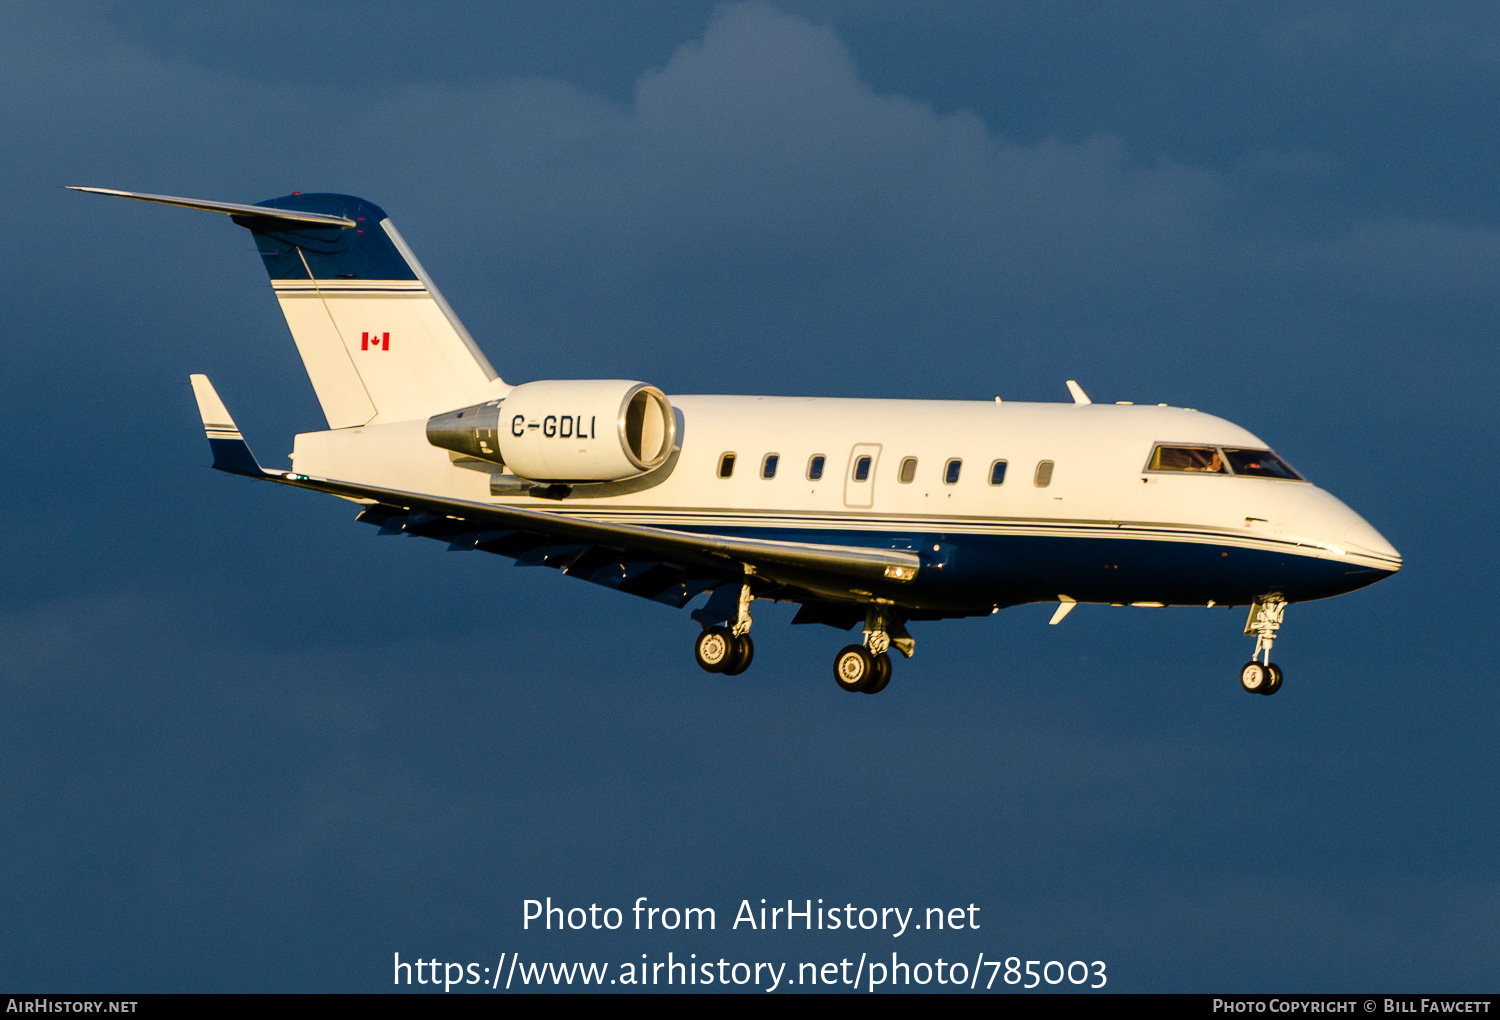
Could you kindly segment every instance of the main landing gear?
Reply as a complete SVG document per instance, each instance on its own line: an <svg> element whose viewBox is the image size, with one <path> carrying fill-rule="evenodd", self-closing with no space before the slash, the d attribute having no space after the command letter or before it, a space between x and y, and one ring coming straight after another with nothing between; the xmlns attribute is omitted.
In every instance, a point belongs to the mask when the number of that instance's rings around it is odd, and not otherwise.
<svg viewBox="0 0 1500 1020"><path fill-rule="evenodd" d="M1271 649L1283 620L1287 603L1278 595L1253 603L1244 633L1257 635L1257 642L1251 660L1242 667L1240 681L1242 688L1249 693L1268 695L1276 693L1282 685L1283 674L1281 668L1270 660Z"/></svg>
<svg viewBox="0 0 1500 1020"><path fill-rule="evenodd" d="M749 607L753 597L748 584L742 584L737 591L731 587L718 589L703 610L695 611L694 616L704 623L704 629L695 642L695 657L700 667L709 672L734 676L744 672L751 664L754 654L754 646L749 634L752 624ZM733 618L726 624L708 624L719 613Z"/></svg>
<svg viewBox="0 0 1500 1020"><path fill-rule="evenodd" d="M752 624L749 608L753 598L749 584L717 588L703 608L694 611L693 616L704 628L694 643L695 658L701 668L708 672L734 676L744 672L753 661L754 647L749 633ZM843 690L858 693L875 694L885 689L893 675L889 649L894 648L909 658L914 654L915 643L900 619L884 607L869 607L866 612L863 643L846 646L839 652L834 665L835 678Z"/></svg>
<svg viewBox="0 0 1500 1020"><path fill-rule="evenodd" d="M863 645L848 645L836 655L834 666L835 679L841 689L849 692L875 694L885 689L891 680L892 666L889 650L892 646L909 658L914 652L914 641L899 620L882 607L871 607L867 610Z"/></svg>

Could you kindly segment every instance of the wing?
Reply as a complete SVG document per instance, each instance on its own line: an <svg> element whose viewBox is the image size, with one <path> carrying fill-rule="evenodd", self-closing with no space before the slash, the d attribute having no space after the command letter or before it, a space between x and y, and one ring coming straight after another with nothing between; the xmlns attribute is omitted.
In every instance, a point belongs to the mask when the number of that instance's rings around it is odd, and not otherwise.
<svg viewBox="0 0 1500 1020"><path fill-rule="evenodd" d="M446 541L452 551L478 550L510 557L519 565L549 566L588 581L680 607L702 592L730 583L749 583L755 596L795 602L861 604L880 598L891 600L916 578L922 562L914 552L832 544L807 544L729 535L691 532L593 520L577 512L559 512L484 503L261 468L206 376L193 375L192 382L217 470L336 495L365 505L357 519L378 526L383 534L404 534Z"/></svg>

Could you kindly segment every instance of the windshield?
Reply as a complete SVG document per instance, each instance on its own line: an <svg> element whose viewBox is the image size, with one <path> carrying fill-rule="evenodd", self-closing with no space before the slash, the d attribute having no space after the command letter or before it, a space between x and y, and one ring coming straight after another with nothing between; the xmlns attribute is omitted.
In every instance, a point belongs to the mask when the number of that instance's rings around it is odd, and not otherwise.
<svg viewBox="0 0 1500 1020"><path fill-rule="evenodd" d="M1223 460L1217 448L1209 446L1158 446L1154 452L1149 466L1150 470L1220 473L1224 472Z"/></svg>
<svg viewBox="0 0 1500 1020"><path fill-rule="evenodd" d="M1301 476L1284 461L1275 454L1268 450L1225 448L1224 452L1235 474L1296 480L1302 480Z"/></svg>
<svg viewBox="0 0 1500 1020"><path fill-rule="evenodd" d="M1154 471L1246 476L1301 481L1306 480L1274 453L1264 449L1220 447L1207 445L1175 445L1159 444L1154 449L1145 470Z"/></svg>

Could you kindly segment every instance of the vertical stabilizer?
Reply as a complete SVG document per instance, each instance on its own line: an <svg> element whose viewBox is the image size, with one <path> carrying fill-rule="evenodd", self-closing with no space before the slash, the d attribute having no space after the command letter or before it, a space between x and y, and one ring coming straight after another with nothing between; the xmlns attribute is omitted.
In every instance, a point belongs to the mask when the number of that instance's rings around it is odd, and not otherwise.
<svg viewBox="0 0 1500 1020"><path fill-rule="evenodd" d="M421 419L493 396L504 385L382 210L364 199L340 194L294 194L252 205L96 188L74 188L81 191L226 214L253 234L278 300L331 429L381 422Z"/></svg>
<svg viewBox="0 0 1500 1020"><path fill-rule="evenodd" d="M471 403L497 375L381 209L364 200L341 194L292 195L260 204L264 207L342 215L356 224L350 229L235 214L234 221L251 230L270 276L274 290L331 428L420 418Z"/></svg>

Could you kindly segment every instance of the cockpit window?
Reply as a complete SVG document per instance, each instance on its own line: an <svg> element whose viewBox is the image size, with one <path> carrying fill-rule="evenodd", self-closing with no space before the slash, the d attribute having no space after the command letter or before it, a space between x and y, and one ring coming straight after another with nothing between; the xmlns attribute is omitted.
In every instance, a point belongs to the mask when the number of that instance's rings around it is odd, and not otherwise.
<svg viewBox="0 0 1500 1020"><path fill-rule="evenodd" d="M1303 480L1301 476L1284 461L1269 450L1224 448L1224 453L1234 474L1295 480Z"/></svg>
<svg viewBox="0 0 1500 1020"><path fill-rule="evenodd" d="M1157 471L1175 471L1205 473L1226 473L1223 457L1215 446L1169 446L1163 445L1156 447L1147 469Z"/></svg>
<svg viewBox="0 0 1500 1020"><path fill-rule="evenodd" d="M1177 472L1271 478L1298 481L1306 480L1270 450L1199 445L1172 445L1162 444L1154 447L1146 471Z"/></svg>

